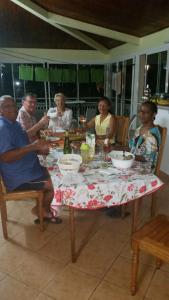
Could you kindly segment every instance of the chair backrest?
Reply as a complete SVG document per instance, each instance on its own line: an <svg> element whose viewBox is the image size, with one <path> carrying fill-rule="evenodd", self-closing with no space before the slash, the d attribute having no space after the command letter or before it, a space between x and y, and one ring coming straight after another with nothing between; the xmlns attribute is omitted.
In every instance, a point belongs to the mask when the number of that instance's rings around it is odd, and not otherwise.
<svg viewBox="0 0 169 300"><path fill-rule="evenodd" d="M159 129L161 136L161 143L159 149L157 161L156 165L155 174L158 175L159 175L161 163L163 155L164 148L166 140L167 130L167 128L159 126L158 124L157 126Z"/></svg>
<svg viewBox="0 0 169 300"><path fill-rule="evenodd" d="M86 110L86 115L85 116L87 120L88 121L89 121L94 117L96 116L97 108L93 107L92 109L92 107L88 107Z"/></svg>
<svg viewBox="0 0 169 300"><path fill-rule="evenodd" d="M0 174L0 194L4 194L7 193L6 188L5 186L2 178Z"/></svg>
<svg viewBox="0 0 169 300"><path fill-rule="evenodd" d="M129 117L116 115L115 117L116 123L116 131L115 136L116 142L122 145L126 145L127 143L127 139L129 124L130 121Z"/></svg>
<svg viewBox="0 0 169 300"><path fill-rule="evenodd" d="M128 134L127 135L128 141L129 141L131 137L131 132L132 134L133 136L133 132L135 132L134 128L133 130L132 127L133 125L136 120L137 116L138 115L133 115L131 119L129 121Z"/></svg>

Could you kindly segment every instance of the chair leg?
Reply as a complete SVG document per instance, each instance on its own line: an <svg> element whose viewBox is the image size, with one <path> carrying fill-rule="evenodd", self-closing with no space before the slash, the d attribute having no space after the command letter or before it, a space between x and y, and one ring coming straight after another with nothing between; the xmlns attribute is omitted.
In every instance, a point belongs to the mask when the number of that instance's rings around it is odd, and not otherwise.
<svg viewBox="0 0 169 300"><path fill-rule="evenodd" d="M39 215L40 225L40 229L43 233L44 229L43 214L43 195L40 195L39 199L38 197L38 201Z"/></svg>
<svg viewBox="0 0 169 300"><path fill-rule="evenodd" d="M151 204L151 217L154 217L156 213L156 193L154 193L153 195L152 193Z"/></svg>
<svg viewBox="0 0 169 300"><path fill-rule="evenodd" d="M131 283L131 294L134 296L136 292L137 288L137 276L139 265L139 250L138 246L134 246L133 249L132 264L132 268Z"/></svg>
<svg viewBox="0 0 169 300"><path fill-rule="evenodd" d="M162 262L159 258L156 258L156 268L159 269L160 269Z"/></svg>
<svg viewBox="0 0 169 300"><path fill-rule="evenodd" d="M1 213L1 215L2 227L4 239L8 239L7 224L7 213L6 202L2 200L1 201L0 207Z"/></svg>
<svg viewBox="0 0 169 300"><path fill-rule="evenodd" d="M142 202L142 198L138 199L134 201L133 200L133 204L132 219L132 234L138 229L139 217L139 210Z"/></svg>
<svg viewBox="0 0 169 300"><path fill-rule="evenodd" d="M122 205L121 206L121 218L124 219L127 214L127 210L126 212L128 205L129 204L124 204Z"/></svg>

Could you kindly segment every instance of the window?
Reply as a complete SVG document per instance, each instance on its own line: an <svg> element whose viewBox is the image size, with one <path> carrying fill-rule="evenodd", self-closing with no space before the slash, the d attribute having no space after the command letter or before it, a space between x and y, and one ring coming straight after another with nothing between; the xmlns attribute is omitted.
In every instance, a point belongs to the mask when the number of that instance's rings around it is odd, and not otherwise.
<svg viewBox="0 0 169 300"><path fill-rule="evenodd" d="M104 65L79 65L78 77L79 87L79 98L83 100L90 101L95 101L100 97L104 95Z"/></svg>
<svg viewBox="0 0 169 300"><path fill-rule="evenodd" d="M150 89L151 89L151 93L152 95L158 93L164 93L165 91L165 86L166 72L167 52L168 51L162 51L164 52L156 53L152 54L147 56L147 63L145 67L145 71L147 72L146 84L148 84Z"/></svg>
<svg viewBox="0 0 169 300"><path fill-rule="evenodd" d="M12 75L11 64L2 64L1 62L0 67L0 94L2 95L6 95L4 94L14 96L13 94L13 90Z"/></svg>
<svg viewBox="0 0 169 300"><path fill-rule="evenodd" d="M58 77L58 82L50 82L50 94L52 99L53 99L55 94L60 92L65 94L68 99L72 98L75 99L77 98L77 70L76 65L55 64L54 64L48 66L51 69L57 69L61 71L61 81ZM73 75L73 79L72 77Z"/></svg>

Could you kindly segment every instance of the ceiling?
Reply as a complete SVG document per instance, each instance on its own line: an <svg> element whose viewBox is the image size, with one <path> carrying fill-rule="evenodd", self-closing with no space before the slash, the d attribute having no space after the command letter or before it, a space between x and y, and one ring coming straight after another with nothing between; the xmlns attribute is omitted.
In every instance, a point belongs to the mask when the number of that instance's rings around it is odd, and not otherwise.
<svg viewBox="0 0 169 300"><path fill-rule="evenodd" d="M77 0L19 0L0 0L0 48L57 49L66 50L97 50L98 53L107 54L111 50L120 46L133 44L138 45L143 37L144 37L169 27L169 1L167 0L111 0L87 0L83 1Z"/></svg>
<svg viewBox="0 0 169 300"><path fill-rule="evenodd" d="M156 0L158 1L150 0L87 0L83 1L75 0L33 0L31 1L39 5L47 10L52 12L58 14L82 21L100 26L111 29L141 37L168 27L169 27L169 0Z"/></svg>

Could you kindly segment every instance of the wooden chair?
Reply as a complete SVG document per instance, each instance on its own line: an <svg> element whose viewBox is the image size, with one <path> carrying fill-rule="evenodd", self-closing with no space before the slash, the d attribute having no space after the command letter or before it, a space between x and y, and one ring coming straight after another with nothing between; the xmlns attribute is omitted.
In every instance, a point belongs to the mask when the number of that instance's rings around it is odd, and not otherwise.
<svg viewBox="0 0 169 300"><path fill-rule="evenodd" d="M167 132L167 128L157 125L157 126L159 129L161 136L161 142L158 155L156 166L155 173L155 175L159 176L160 172L160 168L163 155L164 148L166 139ZM156 210L156 193L153 193L151 197L151 217L155 216ZM126 209L127 205L122 205L121 210L121 217L124 218L126 213ZM141 204L141 200L140 198L140 202Z"/></svg>
<svg viewBox="0 0 169 300"><path fill-rule="evenodd" d="M129 117L116 115L115 117L116 123L116 132L115 137L117 144L123 145L126 146L127 144L127 137L128 133L129 123L130 122Z"/></svg>
<svg viewBox="0 0 169 300"><path fill-rule="evenodd" d="M169 217L162 215L158 215L160 216L157 216L152 220L141 228L140 230L133 234L132 239L132 247L133 251L132 266L131 289L131 294L134 296L137 290L137 276L139 265L139 254L140 250L142 250L152 255L156 258L156 265L157 269L159 269L162 261L168 262L169 264Z"/></svg>
<svg viewBox="0 0 169 300"><path fill-rule="evenodd" d="M155 175L159 176L160 172L161 163L163 155L165 143L166 142L167 128L159 126L160 125L157 125L159 129L161 136L161 142L158 155L156 166L155 173ZM156 210L156 194L155 192L152 196L151 203L151 215L152 217L155 216Z"/></svg>
<svg viewBox="0 0 169 300"><path fill-rule="evenodd" d="M128 133L130 122L130 121L129 117L117 115L115 116L116 126L116 130L115 139L117 144L121 146L126 146L128 141L127 142L128 137ZM127 205L122 205L121 208L121 217L124 218L126 214L126 209Z"/></svg>
<svg viewBox="0 0 169 300"><path fill-rule="evenodd" d="M8 239L7 224L7 211L6 202L9 201L17 201L31 199L36 199L38 203L39 211L40 226L40 230L43 231L44 230L43 221L43 190L35 191L37 190L23 191L7 192L5 186L4 186L2 178L0 176L0 201L1 219L2 223L3 235L5 239Z"/></svg>

